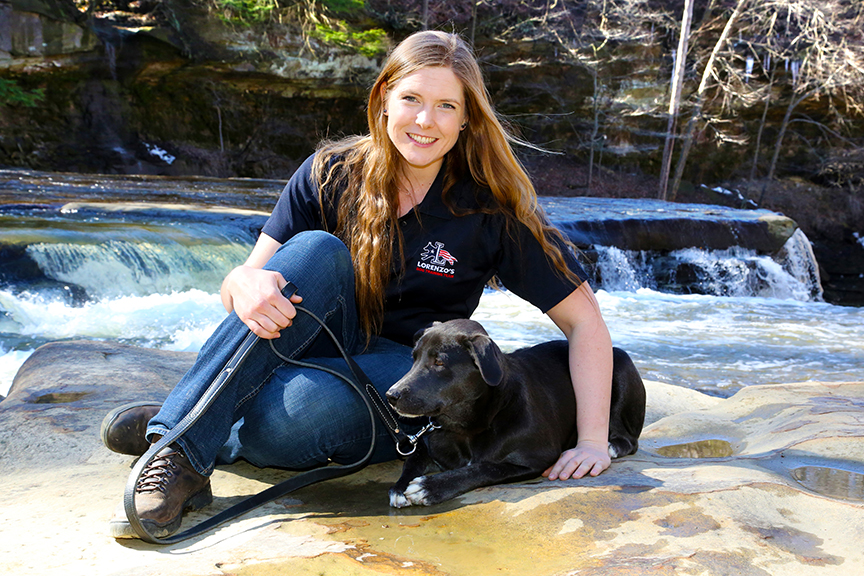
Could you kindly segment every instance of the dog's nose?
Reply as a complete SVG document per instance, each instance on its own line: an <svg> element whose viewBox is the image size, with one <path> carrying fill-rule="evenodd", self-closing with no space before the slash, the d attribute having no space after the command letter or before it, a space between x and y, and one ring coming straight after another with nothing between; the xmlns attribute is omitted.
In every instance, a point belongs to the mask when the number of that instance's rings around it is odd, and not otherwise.
<svg viewBox="0 0 864 576"><path fill-rule="evenodd" d="M386 396L391 406L395 407L397 403L401 396L401 394L399 390L391 388L391 389L387 391Z"/></svg>

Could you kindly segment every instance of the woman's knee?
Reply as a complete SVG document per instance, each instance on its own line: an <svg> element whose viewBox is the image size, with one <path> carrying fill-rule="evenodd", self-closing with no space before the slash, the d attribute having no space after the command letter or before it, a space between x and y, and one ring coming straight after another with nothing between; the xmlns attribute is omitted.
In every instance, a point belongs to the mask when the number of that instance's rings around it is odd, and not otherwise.
<svg viewBox="0 0 864 576"><path fill-rule="evenodd" d="M321 231L307 231L296 235L281 246L263 268L280 272L286 280L294 284L305 301L305 305L312 305L309 296L319 295L324 305L338 300L354 303L354 273L350 252L343 242L331 234Z"/></svg>
<svg viewBox="0 0 864 576"><path fill-rule="evenodd" d="M305 262L311 263L316 269L325 268L330 268L330 272L352 270L351 255L345 244L337 237L327 232L319 230L311 230L299 233L287 241L279 248L265 268L281 268Z"/></svg>

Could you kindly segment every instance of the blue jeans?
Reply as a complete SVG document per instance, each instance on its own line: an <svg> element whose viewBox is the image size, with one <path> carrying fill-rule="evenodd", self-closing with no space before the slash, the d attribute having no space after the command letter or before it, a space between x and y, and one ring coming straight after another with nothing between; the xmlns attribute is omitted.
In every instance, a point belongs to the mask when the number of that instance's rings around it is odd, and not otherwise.
<svg viewBox="0 0 864 576"><path fill-rule="evenodd" d="M369 449L372 425L364 402L348 384L332 374L285 363L271 350L269 341L259 340L208 411L177 441L197 471L208 476L216 463L230 463L243 458L255 465L305 469L333 462L350 463L359 460ZM409 370L412 362L410 347L376 337L369 346L358 322L354 296L354 275L349 251L339 239L325 232L314 231L298 234L282 246L263 268L278 271L297 287L303 306L324 320L382 395ZM220 325L200 350L196 362L167 397L160 411L150 422L146 434L165 434L189 412L250 331L233 311ZM272 343L282 356L324 365L347 374L348 368L319 324L299 311L293 322ZM378 422L378 436L371 463L394 459L398 456L384 426Z"/></svg>

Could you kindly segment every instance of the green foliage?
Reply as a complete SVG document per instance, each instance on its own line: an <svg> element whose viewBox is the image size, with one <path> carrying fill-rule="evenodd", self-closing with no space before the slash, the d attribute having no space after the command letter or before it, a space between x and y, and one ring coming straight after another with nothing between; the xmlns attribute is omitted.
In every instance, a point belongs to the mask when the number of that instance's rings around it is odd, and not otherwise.
<svg viewBox="0 0 864 576"><path fill-rule="evenodd" d="M223 22L250 26L276 20L282 22L283 18L287 20L298 19L304 30L311 37L355 51L370 58L385 53L387 49L387 37L384 29L376 28L363 30L344 20L332 17L337 15L352 21L362 20L365 15L365 0L314 0L304 3L293 0L263 0L210 0L214 11Z"/></svg>
<svg viewBox="0 0 864 576"><path fill-rule="evenodd" d="M347 14L355 13L364 9L365 5L364 0L321 0L321 2L325 7L333 12Z"/></svg>
<svg viewBox="0 0 864 576"><path fill-rule="evenodd" d="M269 20L275 10L279 8L277 0L213 0L220 19L228 23L237 23L249 26L253 24L265 22Z"/></svg>
<svg viewBox="0 0 864 576"><path fill-rule="evenodd" d="M19 87L16 81L4 79L0 78L0 106L7 105L22 105L26 107L34 107L45 97L43 88L35 89L31 91L27 91Z"/></svg>
<svg viewBox="0 0 864 576"><path fill-rule="evenodd" d="M387 51L386 32L379 28L375 28L367 30L359 30L342 21L338 21L333 27L316 22L315 28L311 35L328 43L345 47L354 50L363 55L372 58Z"/></svg>

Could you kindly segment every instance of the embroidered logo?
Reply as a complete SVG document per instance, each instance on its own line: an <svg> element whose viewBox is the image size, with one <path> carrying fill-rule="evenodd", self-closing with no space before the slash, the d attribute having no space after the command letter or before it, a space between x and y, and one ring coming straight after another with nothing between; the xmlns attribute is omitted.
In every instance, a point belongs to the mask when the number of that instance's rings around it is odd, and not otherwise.
<svg viewBox="0 0 864 576"><path fill-rule="evenodd" d="M435 275L453 278L455 271L453 267L458 260L444 249L444 242L429 242L423 250L421 254L421 259L417 264L417 270Z"/></svg>

